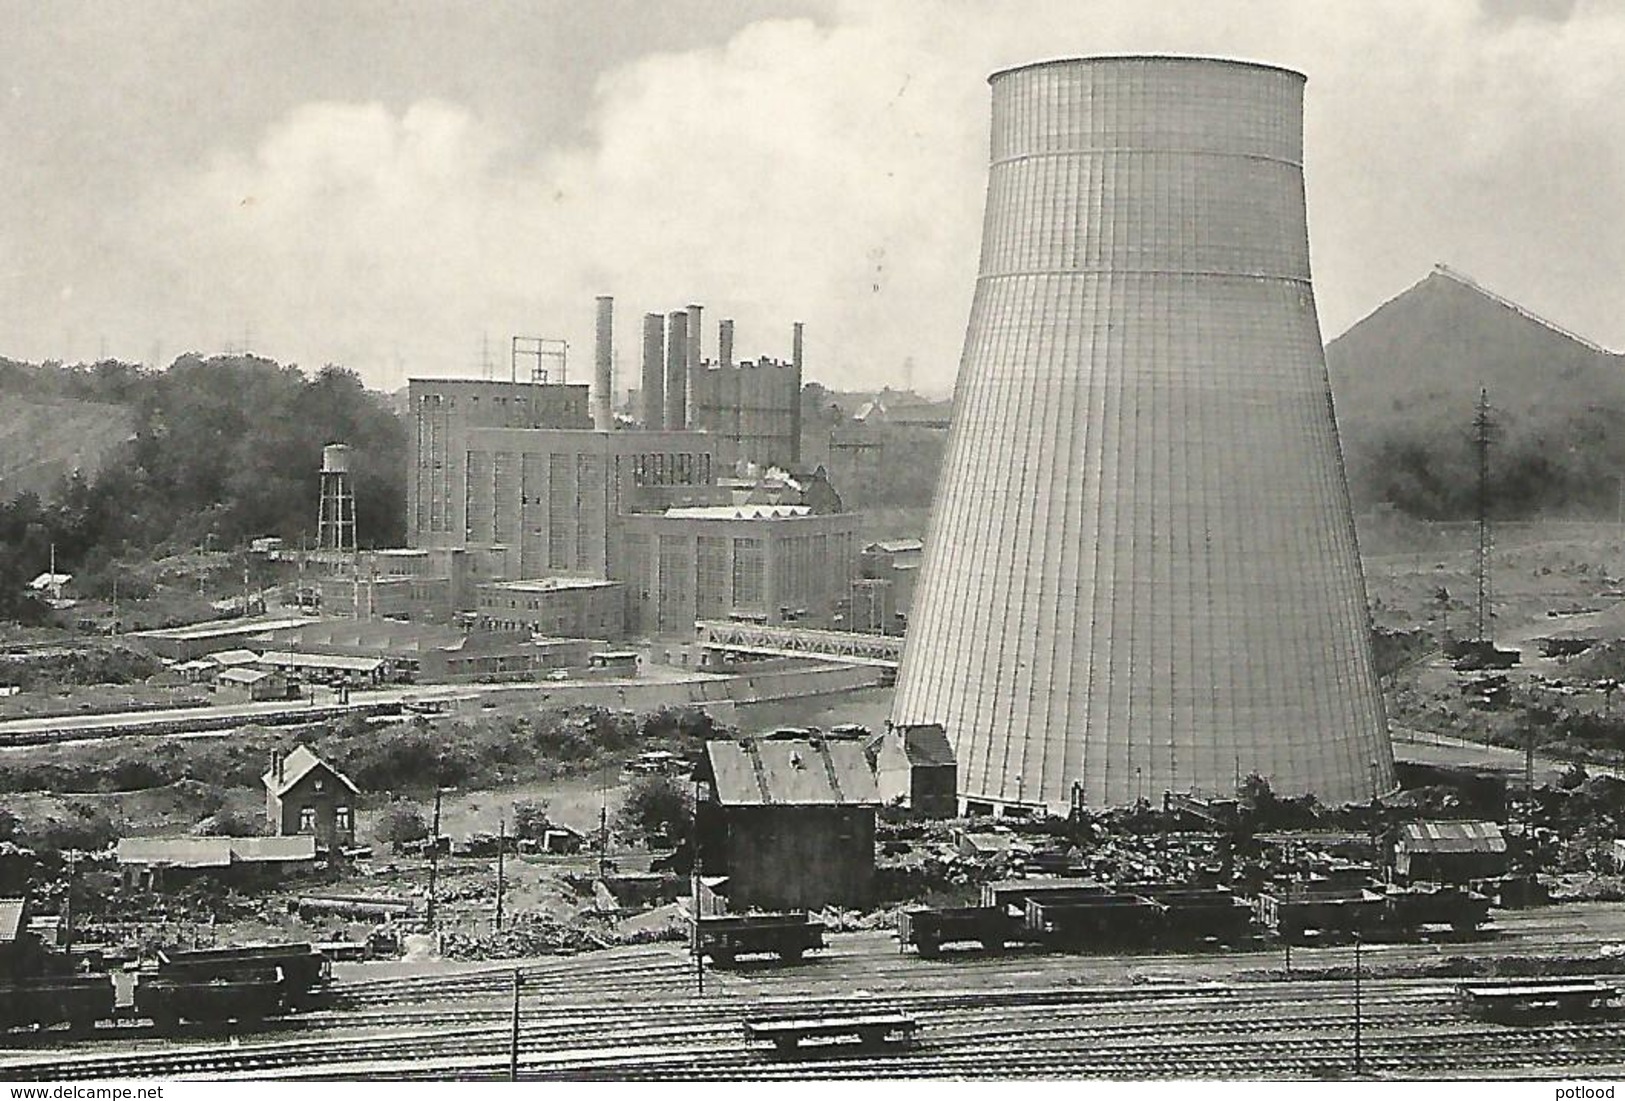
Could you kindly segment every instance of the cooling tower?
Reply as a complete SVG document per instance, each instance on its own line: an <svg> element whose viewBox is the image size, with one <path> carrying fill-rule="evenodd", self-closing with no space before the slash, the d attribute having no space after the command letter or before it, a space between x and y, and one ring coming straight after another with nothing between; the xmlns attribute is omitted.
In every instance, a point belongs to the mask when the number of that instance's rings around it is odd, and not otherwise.
<svg viewBox="0 0 1625 1101"><path fill-rule="evenodd" d="M1017 68L992 76L991 162L980 267L957 383L955 411L893 705L896 724L943 723L956 751L961 796L998 805L1119 805L1171 791L1228 797L1254 771L1281 794L1313 793L1326 803L1365 800L1392 787L1393 764L1370 650L1368 609L1310 280L1302 170L1302 74L1271 67L1216 60L1140 57L1062 61Z"/></svg>

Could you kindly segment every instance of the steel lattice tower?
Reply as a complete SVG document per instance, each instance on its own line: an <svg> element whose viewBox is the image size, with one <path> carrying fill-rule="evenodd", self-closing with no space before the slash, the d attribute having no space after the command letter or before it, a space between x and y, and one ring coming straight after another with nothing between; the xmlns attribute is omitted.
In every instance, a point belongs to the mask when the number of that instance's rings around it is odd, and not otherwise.
<svg viewBox="0 0 1625 1101"><path fill-rule="evenodd" d="M980 269L957 382L955 411L891 717L899 724L942 722L957 752L961 796L1004 805L1119 805L1172 790L1227 797L1253 771L1283 794L1312 792L1325 802L1362 801L1392 787L1392 759L1369 642L1369 613L1310 279L1302 166L1302 74L1272 67L1206 59L1128 57L1057 61L994 74L990 170Z"/></svg>

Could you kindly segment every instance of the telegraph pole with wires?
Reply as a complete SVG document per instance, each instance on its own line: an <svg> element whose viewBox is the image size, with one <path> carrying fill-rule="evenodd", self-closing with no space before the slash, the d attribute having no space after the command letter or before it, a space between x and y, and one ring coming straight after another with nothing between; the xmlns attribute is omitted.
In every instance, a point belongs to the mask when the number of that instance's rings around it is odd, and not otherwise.
<svg viewBox="0 0 1625 1101"><path fill-rule="evenodd" d="M1490 452L1497 426L1492 416L1486 389L1482 389L1474 420L1474 443L1477 460L1477 568L1476 639L1480 642L1489 642L1493 633L1493 615L1490 609L1490 568L1491 538L1489 517L1490 509Z"/></svg>
<svg viewBox="0 0 1625 1101"><path fill-rule="evenodd" d="M505 815L499 814L499 827L496 880L495 919L495 931L500 933L503 927L503 912L505 885L505 856L506 842Z"/></svg>

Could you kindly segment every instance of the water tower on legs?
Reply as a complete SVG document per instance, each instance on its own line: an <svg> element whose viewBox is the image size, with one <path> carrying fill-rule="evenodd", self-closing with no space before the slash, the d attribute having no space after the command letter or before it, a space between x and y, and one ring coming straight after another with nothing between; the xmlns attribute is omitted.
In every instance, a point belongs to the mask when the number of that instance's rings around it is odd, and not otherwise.
<svg viewBox="0 0 1625 1101"><path fill-rule="evenodd" d="M1311 793L1327 803L1367 800L1393 787L1392 755L1372 659L1365 589L1310 278L1302 161L1303 75L1271 66L1196 58L1109 57L1041 63L992 76L991 158L980 267L959 373L950 439L940 476L891 719L898 724L942 723L956 752L961 797L1001 807L1119 806L1172 791L1224 798L1255 772L1285 796Z"/></svg>
<svg viewBox="0 0 1625 1101"><path fill-rule="evenodd" d="M320 549L351 553L357 550L357 527L354 490L351 480L351 447L340 442L323 447L317 545Z"/></svg>

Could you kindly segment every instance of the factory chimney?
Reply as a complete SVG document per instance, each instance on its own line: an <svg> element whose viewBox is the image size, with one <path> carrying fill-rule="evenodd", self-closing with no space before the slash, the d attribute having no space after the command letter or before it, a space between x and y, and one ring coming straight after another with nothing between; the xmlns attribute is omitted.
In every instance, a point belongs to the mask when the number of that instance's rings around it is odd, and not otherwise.
<svg viewBox="0 0 1625 1101"><path fill-rule="evenodd" d="M694 402L694 396L698 390L697 376L703 371L702 324L703 306L696 304L690 304L687 309L688 346L687 371L689 378L690 402ZM698 420L691 409L690 421Z"/></svg>
<svg viewBox="0 0 1625 1101"><path fill-rule="evenodd" d="M596 298L595 365L592 394L592 412L594 428L598 431L611 431L614 427L613 404L613 296L603 295Z"/></svg>
<svg viewBox="0 0 1625 1101"><path fill-rule="evenodd" d="M686 399L689 351L688 312L679 310L671 312L667 319L666 371L665 388L666 427L671 430L682 430L686 428Z"/></svg>
<svg viewBox="0 0 1625 1101"><path fill-rule="evenodd" d="M718 358L720 366L724 368L731 368L734 364L733 360L734 350L734 321L730 319L725 319L720 322L719 329L719 337Z"/></svg>
<svg viewBox="0 0 1625 1101"><path fill-rule="evenodd" d="M801 398L804 383L803 338L804 324L798 321L793 324L792 358L793 384L793 392L791 396L791 464L793 470L800 470L802 421Z"/></svg>
<svg viewBox="0 0 1625 1101"><path fill-rule="evenodd" d="M897 726L942 723L956 752L961 798L997 806L1121 806L1172 791L1227 798L1253 773L1284 795L1312 794L1325 804L1364 802L1393 787L1392 753L1372 658L1368 607L1311 283L1302 162L1304 76L1273 66L1194 58L1112 57L1039 63L994 74L989 176L980 267L956 385L954 418L940 472L891 718Z"/></svg>
<svg viewBox="0 0 1625 1101"><path fill-rule="evenodd" d="M647 313L644 318L640 404L642 409L642 424L645 430L654 431L662 430L665 424L664 369L664 318L659 313Z"/></svg>

